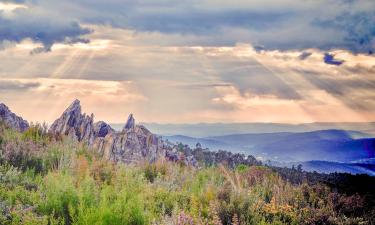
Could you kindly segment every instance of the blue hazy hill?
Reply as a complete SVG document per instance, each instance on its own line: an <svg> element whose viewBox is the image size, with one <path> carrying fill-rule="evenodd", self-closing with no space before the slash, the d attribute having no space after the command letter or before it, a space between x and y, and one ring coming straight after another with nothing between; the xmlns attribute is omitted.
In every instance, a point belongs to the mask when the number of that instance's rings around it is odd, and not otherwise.
<svg viewBox="0 0 375 225"><path fill-rule="evenodd" d="M179 142L190 145L193 148L198 141L204 147L214 150L220 149L254 155L264 161L271 160L291 166L291 162L298 162L302 164L306 170L322 172L326 171L333 172L365 173L372 174L371 171L375 171L374 167L375 149L375 139L364 132L339 130L334 129L332 130L320 130L316 131L295 133L296 132L287 132L251 134L236 134L198 138L180 135L166 136L163 138L173 142Z"/></svg>

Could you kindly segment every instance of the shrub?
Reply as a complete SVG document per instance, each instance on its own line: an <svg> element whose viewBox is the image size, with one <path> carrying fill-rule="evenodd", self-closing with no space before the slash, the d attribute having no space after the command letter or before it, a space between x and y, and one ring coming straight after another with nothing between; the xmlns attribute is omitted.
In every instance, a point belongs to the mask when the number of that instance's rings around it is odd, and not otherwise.
<svg viewBox="0 0 375 225"><path fill-rule="evenodd" d="M166 175L167 171L167 165L160 161L159 161L155 163L149 163L147 162L143 164L144 175L147 180L152 183L153 183L155 179L159 176L163 176Z"/></svg>
<svg viewBox="0 0 375 225"><path fill-rule="evenodd" d="M78 196L77 191L74 185L74 181L70 175L66 173L62 172L52 172L47 175L44 180L41 190L45 196L41 202L38 209L40 213L48 215L52 215L56 218L60 218L64 220L65 224L69 224L72 220L72 214L75 214L74 209L76 209L78 205Z"/></svg>
<svg viewBox="0 0 375 225"><path fill-rule="evenodd" d="M373 195L371 191L355 193L351 187L349 193L341 193L338 184L335 191L325 184L317 183L290 182L290 179L278 174L284 174L263 166L250 166L240 165L233 169L221 166L197 168L188 167L175 163L161 161L131 165L116 164L101 157L86 146L66 138L56 139L35 126L23 134L5 128L0 125L1 158L0 173L0 224L49 224L69 225L106 224L110 225L151 224L273 224L372 224L375 220ZM291 170L299 182L304 175L299 170ZM357 179L371 181L370 177L358 177Z"/></svg>

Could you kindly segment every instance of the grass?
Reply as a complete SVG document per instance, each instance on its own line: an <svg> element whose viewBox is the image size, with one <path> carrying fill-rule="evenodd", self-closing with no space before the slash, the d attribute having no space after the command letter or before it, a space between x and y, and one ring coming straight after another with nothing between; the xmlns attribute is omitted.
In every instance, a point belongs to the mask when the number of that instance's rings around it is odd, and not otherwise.
<svg viewBox="0 0 375 225"><path fill-rule="evenodd" d="M92 150L80 144L64 138L51 137L35 127L23 134L4 128L0 129L1 150L0 181L0 223L5 225L28 224L48 225L57 224L64 225L73 224L77 225L156 224L330 224L371 224L374 220L374 208L367 208L360 195L346 195L340 194L321 184L311 186L306 184L292 185L268 167L240 165L234 170L221 166L197 169L179 164L160 160L151 165L145 162L134 165L115 164L102 158Z"/></svg>

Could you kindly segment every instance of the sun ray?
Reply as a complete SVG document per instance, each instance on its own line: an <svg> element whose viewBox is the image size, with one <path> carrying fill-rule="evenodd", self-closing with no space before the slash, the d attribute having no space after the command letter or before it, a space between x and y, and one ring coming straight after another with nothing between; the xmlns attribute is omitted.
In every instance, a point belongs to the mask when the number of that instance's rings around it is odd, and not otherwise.
<svg viewBox="0 0 375 225"><path fill-rule="evenodd" d="M87 56L81 61L85 61L80 65L78 72L75 73L75 77L79 79L79 78L83 78L82 77L86 71L91 61L95 56L96 55L96 51L94 50L89 50L89 52Z"/></svg>
<svg viewBox="0 0 375 225"><path fill-rule="evenodd" d="M298 73L293 70L283 71L277 71L272 68L262 61L262 59L253 57L254 59L262 65L266 69L279 78L286 84L290 87L294 89L299 95L305 98L311 98L311 95L306 96L306 90L323 90L311 82L303 76L303 74ZM325 95L332 100L335 105L337 105L337 110L342 110L353 115L358 119L364 119L362 115L357 112L349 107L343 101L343 100L333 95L326 91L325 90ZM299 105L304 112L311 117L314 122L314 114L307 108L305 106ZM340 114L334 116L337 120L340 118ZM325 101L325 99L318 99L322 101Z"/></svg>
<svg viewBox="0 0 375 225"><path fill-rule="evenodd" d="M78 49L76 49L71 52L73 53L68 54L55 70L51 73L50 78L61 78L65 75L66 75L65 73L71 69L73 65L80 56L82 50Z"/></svg>

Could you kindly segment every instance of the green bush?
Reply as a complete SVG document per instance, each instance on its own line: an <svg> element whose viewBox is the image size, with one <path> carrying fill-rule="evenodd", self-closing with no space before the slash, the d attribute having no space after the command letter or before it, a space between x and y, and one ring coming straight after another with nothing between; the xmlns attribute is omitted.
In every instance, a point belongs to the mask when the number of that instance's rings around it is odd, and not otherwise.
<svg viewBox="0 0 375 225"><path fill-rule="evenodd" d="M69 174L62 172L57 173L50 173L45 177L44 182L41 187L41 192L45 195L44 199L40 203L38 209L39 212L46 215L51 215L56 218L60 218L64 220L66 224L70 224L72 220L72 216L75 212L74 211L78 206L78 196L76 188L73 179Z"/></svg>
<svg viewBox="0 0 375 225"><path fill-rule="evenodd" d="M92 150L67 138L54 139L40 127L33 127L23 134L5 128L0 126L0 221L1 225L27 224L50 225L56 224L63 225L102 225L165 224L340 224L371 224L375 218L373 205L365 201L365 195L339 193L324 185L292 184L267 167L238 165L236 169L229 169L222 166L217 167L191 168L175 163L161 161L150 164L131 165L115 164L102 158Z"/></svg>

